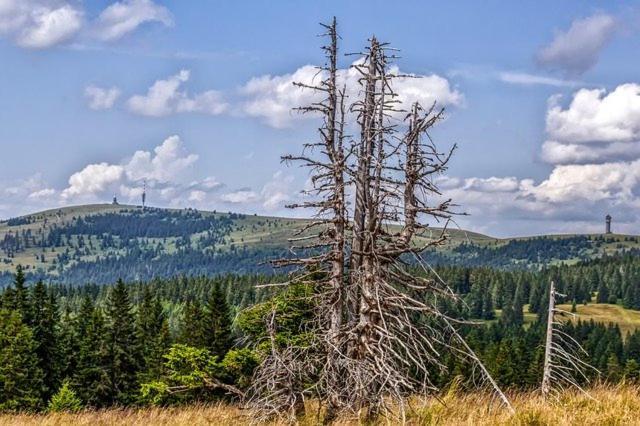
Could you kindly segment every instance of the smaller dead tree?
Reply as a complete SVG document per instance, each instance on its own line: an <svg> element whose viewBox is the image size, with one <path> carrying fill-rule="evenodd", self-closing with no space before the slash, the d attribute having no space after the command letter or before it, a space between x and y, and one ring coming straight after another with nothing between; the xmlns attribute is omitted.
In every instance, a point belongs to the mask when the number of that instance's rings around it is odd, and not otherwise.
<svg viewBox="0 0 640 426"><path fill-rule="evenodd" d="M588 395L589 395L579 383L588 379L587 374L589 370L597 371L594 367L581 359L588 354L580 344L571 336L562 330L563 323L555 318L559 316L576 316L574 314L556 307L556 297L564 297L555 290L555 283L550 281L545 347L544 365L541 392L545 398L558 396L562 390L573 387Z"/></svg>

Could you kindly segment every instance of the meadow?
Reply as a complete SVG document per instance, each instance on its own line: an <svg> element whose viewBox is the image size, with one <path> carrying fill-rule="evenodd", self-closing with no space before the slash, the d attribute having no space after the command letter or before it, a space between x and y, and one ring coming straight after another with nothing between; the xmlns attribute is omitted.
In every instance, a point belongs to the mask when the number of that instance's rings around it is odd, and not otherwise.
<svg viewBox="0 0 640 426"><path fill-rule="evenodd" d="M640 424L640 386L624 384L615 387L597 386L589 391L590 396L575 392L567 392L556 401L546 401L536 392L514 393L510 395L516 414L497 406L490 395L480 393L466 394L449 391L436 398L413 398L410 402L412 409L406 415L406 423L410 425L512 425L516 426L535 425L552 425L565 426L578 424L582 426L599 425L629 425ZM250 413L232 405L216 404L212 405L193 405L169 408L114 409L73 413L29 414L0 414L0 425L13 426L61 426L66 425L87 426L114 425L118 424L171 426L184 425L196 426L203 425L238 426L244 424L251 424L253 420ZM311 401L307 406L308 414L298 420L300 425L315 425L321 423L314 405ZM346 426L365 424L355 416L343 416L336 424ZM379 419L375 425L396 424L397 419ZM271 425L287 424L281 421L272 421Z"/></svg>

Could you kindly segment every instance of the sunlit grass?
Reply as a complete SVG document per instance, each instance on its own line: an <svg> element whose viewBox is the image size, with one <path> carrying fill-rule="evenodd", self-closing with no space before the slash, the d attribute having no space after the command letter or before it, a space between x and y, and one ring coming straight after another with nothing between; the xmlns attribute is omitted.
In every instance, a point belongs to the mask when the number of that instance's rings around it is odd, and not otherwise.
<svg viewBox="0 0 640 426"><path fill-rule="evenodd" d="M546 401L536 392L510 394L515 410L515 414L497 405L490 395L482 393L446 393L439 398L412 398L406 416L406 423L412 425L576 425L584 426L597 425L625 425L640 424L640 387L629 385L614 386L599 386L590 390L591 398L580 393L568 392L557 401ZM73 414L50 414L36 415L32 414L0 415L0 425L42 425L46 426L71 425L77 426L120 425L230 425L237 426L251 423L253 419L250 412L242 410L236 406L220 404L166 408L156 408L89 411ZM301 425L314 425L320 422L315 405L310 401L307 415L299 420ZM346 426L363 424L355 415L342 417L336 424ZM398 424L398 419L379 419L378 424Z"/></svg>

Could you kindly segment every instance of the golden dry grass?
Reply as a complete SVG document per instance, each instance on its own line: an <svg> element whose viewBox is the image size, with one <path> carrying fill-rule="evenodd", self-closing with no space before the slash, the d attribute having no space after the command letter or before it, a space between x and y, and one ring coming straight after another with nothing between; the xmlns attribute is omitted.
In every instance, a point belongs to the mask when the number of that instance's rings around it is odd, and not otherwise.
<svg viewBox="0 0 640 426"><path fill-rule="evenodd" d="M579 426L604 425L640 425L640 386L622 385L615 387L597 387L590 392L594 399L575 393L568 393L555 403L545 402L537 393L522 393L511 396L517 414L512 415L506 410L491 405L489 396L478 394L457 395L452 393L444 395L439 402L436 398L411 400L413 411L407 414L406 422L410 425L467 425L471 426L498 425L530 426L539 425ZM77 414L20 415L0 415L0 425L88 426L111 425L183 425L194 426L205 425L238 426L252 423L251 415L234 406L219 405L191 406L176 408L156 408L121 410L90 411ZM341 426L361 425L357 418L344 418L335 424ZM318 423L315 415L311 414L299 420L301 425L314 425ZM377 424L398 424L396 420L380 420Z"/></svg>
<svg viewBox="0 0 640 426"><path fill-rule="evenodd" d="M620 327L623 338L630 332L634 331L640 327L640 312L635 310L626 309L619 305L609 304L597 304L594 303L586 305L577 305L577 315L573 321L579 320L586 321L593 320L598 323L616 323ZM569 311L571 310L571 304L559 305L559 308Z"/></svg>

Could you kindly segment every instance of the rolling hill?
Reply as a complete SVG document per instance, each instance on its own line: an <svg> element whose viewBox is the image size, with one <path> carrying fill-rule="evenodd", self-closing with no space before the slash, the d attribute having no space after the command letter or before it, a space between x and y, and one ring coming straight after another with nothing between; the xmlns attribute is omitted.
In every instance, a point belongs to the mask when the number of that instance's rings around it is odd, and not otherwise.
<svg viewBox="0 0 640 426"><path fill-rule="evenodd" d="M182 274L200 274L273 272L266 260L289 255L291 247L287 239L310 220L203 211L150 208L142 209L136 206L99 204L67 207L40 212L0 222L0 283L5 282L18 264L22 264L31 277L69 283L90 282L100 283L111 282L120 277L133 280ZM637 236L611 235L560 235L525 238L501 239L463 230L448 229L448 244L426 252L424 256L430 263L507 268L523 268L561 262L571 263L604 255L640 250L640 242ZM420 244L439 237L442 229L436 228L418 238Z"/></svg>

